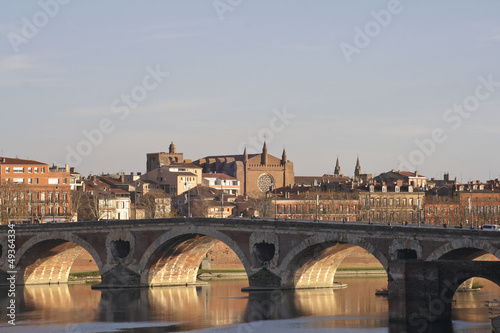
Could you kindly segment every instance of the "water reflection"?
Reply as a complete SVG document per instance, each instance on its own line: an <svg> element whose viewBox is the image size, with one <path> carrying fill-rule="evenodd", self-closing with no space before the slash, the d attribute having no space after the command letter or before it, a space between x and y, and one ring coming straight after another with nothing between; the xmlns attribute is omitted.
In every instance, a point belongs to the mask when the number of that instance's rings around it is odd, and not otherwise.
<svg viewBox="0 0 500 333"><path fill-rule="evenodd" d="M147 289L93 290L87 285L60 285L19 287L16 300L18 315L16 329L20 332L30 332L35 327L46 327L49 332L58 325L75 324L81 332L90 331L88 325L94 323L120 323L134 331L150 332L163 331L186 331L233 325L264 320L294 319L302 330L335 329L340 331L353 328L366 332L375 328L384 328L392 332L464 332L463 328L456 326L464 321L482 323L472 327L467 325L467 332L488 332L489 325L488 314L483 302L500 296L499 288L488 281L480 281L485 286L480 292L464 293L457 293L453 307L453 315L455 322L442 325L423 324L411 326L388 323L388 303L386 298L375 296L375 291L387 286L386 278L352 278L341 280L349 286L340 290L328 289L241 293L241 288L248 286L248 281L212 281L207 286L189 287L171 287ZM7 301L6 294L2 291L0 298L0 303L3 309ZM0 331L8 329L5 318L0 320ZM280 325L287 325L284 320ZM105 328L98 331L105 332Z"/></svg>

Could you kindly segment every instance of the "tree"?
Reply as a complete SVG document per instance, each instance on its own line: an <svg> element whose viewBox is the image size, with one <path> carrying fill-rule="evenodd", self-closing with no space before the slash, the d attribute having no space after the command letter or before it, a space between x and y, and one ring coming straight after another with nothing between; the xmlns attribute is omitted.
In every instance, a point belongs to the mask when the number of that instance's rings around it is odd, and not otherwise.
<svg viewBox="0 0 500 333"><path fill-rule="evenodd" d="M25 219L29 220L29 210L28 189L26 185L21 183L4 183L0 185L0 220L5 224L9 223L12 220L18 220Z"/></svg>

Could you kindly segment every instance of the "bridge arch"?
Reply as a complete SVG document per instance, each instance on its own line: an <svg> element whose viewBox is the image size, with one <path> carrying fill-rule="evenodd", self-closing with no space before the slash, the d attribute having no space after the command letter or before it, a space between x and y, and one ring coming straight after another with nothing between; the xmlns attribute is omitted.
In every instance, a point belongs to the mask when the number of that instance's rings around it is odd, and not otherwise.
<svg viewBox="0 0 500 333"><path fill-rule="evenodd" d="M344 258L354 251L354 246L358 246L370 253L378 260L387 272L388 266L388 259L372 244L367 242L360 238L344 234L330 233L332 234L321 234L306 239L292 249L283 260L280 266L282 287L295 288L327 287L333 285L334 276L338 267Z"/></svg>
<svg viewBox="0 0 500 333"><path fill-rule="evenodd" d="M489 243L482 240L464 239L458 239L445 244L437 249L427 257L426 261L441 260L472 260L484 254L489 253L500 259L500 250Z"/></svg>
<svg viewBox="0 0 500 333"><path fill-rule="evenodd" d="M26 241L16 253L17 260L16 265L20 278L21 284L39 284L62 283L67 283L70 271L74 261L83 249L91 255L101 273L103 272L103 265L102 260L96 250L86 241L70 232L63 232L58 231L51 233L46 233L35 236Z"/></svg>
<svg viewBox="0 0 500 333"><path fill-rule="evenodd" d="M157 286L158 285L184 285L196 283L198 268L203 258L211 247L220 241L227 245L238 257L248 275L251 265L249 260L236 242L226 235L212 228L202 227L181 227L170 230L159 237L146 249L138 265L140 274L140 281L141 285Z"/></svg>

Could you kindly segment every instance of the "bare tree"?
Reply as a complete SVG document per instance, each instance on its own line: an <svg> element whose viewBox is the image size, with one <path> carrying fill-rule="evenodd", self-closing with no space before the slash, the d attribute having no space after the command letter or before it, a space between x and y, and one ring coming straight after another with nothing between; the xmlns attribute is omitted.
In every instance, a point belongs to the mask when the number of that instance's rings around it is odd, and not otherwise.
<svg viewBox="0 0 500 333"><path fill-rule="evenodd" d="M13 183L5 183L0 185L0 219L3 223L7 223L14 219L28 219L29 215L28 204L29 206L28 193L27 186L23 184Z"/></svg>

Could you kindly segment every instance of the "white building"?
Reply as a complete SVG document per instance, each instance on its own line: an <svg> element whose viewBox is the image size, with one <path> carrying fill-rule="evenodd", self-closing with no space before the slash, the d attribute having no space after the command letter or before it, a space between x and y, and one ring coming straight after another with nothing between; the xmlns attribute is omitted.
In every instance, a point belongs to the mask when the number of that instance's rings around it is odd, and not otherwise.
<svg viewBox="0 0 500 333"><path fill-rule="evenodd" d="M219 173L203 173L203 185L216 189L221 190L227 194L231 194L236 196L240 195L241 190L240 181L235 178L225 174Z"/></svg>

